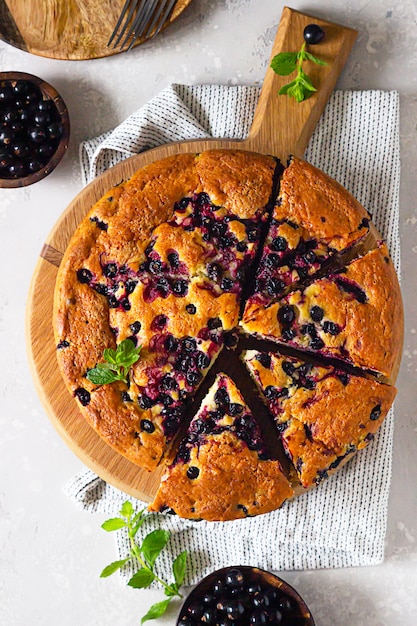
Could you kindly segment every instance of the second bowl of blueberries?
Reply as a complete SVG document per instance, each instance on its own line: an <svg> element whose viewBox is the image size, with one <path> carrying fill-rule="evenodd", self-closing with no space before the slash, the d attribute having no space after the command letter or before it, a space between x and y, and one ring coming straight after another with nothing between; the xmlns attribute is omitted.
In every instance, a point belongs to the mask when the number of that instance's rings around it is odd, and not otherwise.
<svg viewBox="0 0 417 626"><path fill-rule="evenodd" d="M21 72L0 72L0 187L19 187L29 185L47 176L57 165L65 153L69 142L70 124L67 108L63 100L54 87L45 81L33 75Z"/></svg>
<svg viewBox="0 0 417 626"><path fill-rule="evenodd" d="M294 588L278 577L264 570L247 566L238 566L219 569L206 577L195 587L186 599L180 611L177 626L258 626L269 625L292 626L314 626L314 620L305 602Z"/></svg>

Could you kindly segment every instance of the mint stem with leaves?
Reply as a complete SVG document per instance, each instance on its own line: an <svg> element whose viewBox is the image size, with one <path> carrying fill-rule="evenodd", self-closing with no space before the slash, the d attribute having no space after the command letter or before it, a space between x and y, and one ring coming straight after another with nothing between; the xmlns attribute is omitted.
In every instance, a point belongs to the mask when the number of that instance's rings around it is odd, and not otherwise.
<svg viewBox="0 0 417 626"><path fill-rule="evenodd" d="M299 52L284 52L274 56L270 65L274 72L281 76L285 76L289 75L295 71L297 72L295 79L280 88L279 95L287 95L293 98L298 102L305 100L311 96L317 90L306 73L303 69L303 65L304 61L308 60L320 66L326 66L327 63L313 55L306 49L306 42L304 41Z"/></svg>
<svg viewBox="0 0 417 626"><path fill-rule="evenodd" d="M105 567L101 573L101 577L107 577L119 570L130 562L138 562L140 567L127 583L131 588L147 588L156 580L164 589L164 593L168 598L151 606L146 615L142 617L141 624L148 620L155 619L164 614L172 598L176 597L183 598L180 589L185 577L186 569L187 551L180 553L173 562L172 567L174 582L168 583L157 575L154 568L156 560L169 541L170 535L168 531L160 529L156 529L147 534L139 546L134 539L146 519L156 517L147 513L145 509L136 512L130 501L125 501L119 511L120 517L108 519L102 524L102 528L108 532L126 529L130 544L130 554L125 558L114 562Z"/></svg>
<svg viewBox="0 0 417 626"><path fill-rule="evenodd" d="M134 342L129 337L120 343L115 350L111 348L105 348L103 355L104 361L88 371L86 375L87 379L94 384L98 385L109 384L116 381L128 382L128 372L131 367L140 357L141 346L136 347Z"/></svg>

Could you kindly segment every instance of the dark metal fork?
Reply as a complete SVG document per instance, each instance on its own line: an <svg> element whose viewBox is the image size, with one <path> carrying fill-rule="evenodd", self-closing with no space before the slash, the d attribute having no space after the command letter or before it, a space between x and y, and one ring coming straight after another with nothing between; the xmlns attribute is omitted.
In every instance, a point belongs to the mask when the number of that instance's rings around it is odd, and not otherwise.
<svg viewBox="0 0 417 626"><path fill-rule="evenodd" d="M120 50L130 50L136 42L138 38L153 38L158 34L170 17L174 7L176 0L126 0L113 32L106 46L110 46L113 42L113 48L120 46Z"/></svg>

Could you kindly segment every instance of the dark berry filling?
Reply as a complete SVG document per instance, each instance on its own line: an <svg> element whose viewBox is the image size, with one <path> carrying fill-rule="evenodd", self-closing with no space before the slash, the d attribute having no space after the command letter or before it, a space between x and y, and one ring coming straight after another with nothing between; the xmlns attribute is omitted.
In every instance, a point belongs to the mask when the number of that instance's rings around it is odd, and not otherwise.
<svg viewBox="0 0 417 626"><path fill-rule="evenodd" d="M359 287L355 282L348 279L344 277L339 276L334 280L339 287L341 289L348 294L349 294L360 303L366 303L368 299L366 294L364 290Z"/></svg>
<svg viewBox="0 0 417 626"><path fill-rule="evenodd" d="M90 402L91 398L89 391L83 388L77 388L74 393L74 394L79 401L83 406L87 406Z"/></svg>
<svg viewBox="0 0 417 626"><path fill-rule="evenodd" d="M137 335L141 329L141 323L140 321L136 321L131 324L130 325L130 329L133 335Z"/></svg>
<svg viewBox="0 0 417 626"><path fill-rule="evenodd" d="M100 220L99 219L98 217L94 216L95 217L90 217L90 221L96 224L99 229L105 231L107 231L108 227L108 224Z"/></svg>
<svg viewBox="0 0 417 626"><path fill-rule="evenodd" d="M316 322L320 322L323 318L324 314L324 312L322 308L316 305L311 308L310 313L311 318Z"/></svg>
<svg viewBox="0 0 417 626"><path fill-rule="evenodd" d="M260 459L266 459L270 457L258 425L251 414L247 412L242 404L231 402L229 394L225 385L221 383L214 395L215 409L205 408L198 417L191 422L187 436L180 444L175 462L188 462L190 458L190 451L192 447L198 447L206 443L208 435L215 436L225 431L231 431L252 450L256 450ZM226 414L235 418L231 426L221 423Z"/></svg>
<svg viewBox="0 0 417 626"><path fill-rule="evenodd" d="M374 421L378 419L380 417L381 413L381 405L377 404L372 410L370 414L370 420Z"/></svg>
<svg viewBox="0 0 417 626"><path fill-rule="evenodd" d="M339 325L333 322L329 321L325 321L323 324L323 331L333 336L337 336L341 331L341 329Z"/></svg>
<svg viewBox="0 0 417 626"><path fill-rule="evenodd" d="M199 468L195 466L190 466L187 471L186 473L188 478L192 480L194 480L199 477L200 472Z"/></svg>
<svg viewBox="0 0 417 626"><path fill-rule="evenodd" d="M142 421L141 419L140 426L141 430L149 434L153 433L155 431L155 427L153 423L150 420L144 419Z"/></svg>
<svg viewBox="0 0 417 626"><path fill-rule="evenodd" d="M296 317L295 310L293 306L288 304L280 307L277 314L278 320L283 326L290 326L294 322Z"/></svg>
<svg viewBox="0 0 417 626"><path fill-rule="evenodd" d="M295 281L303 280L321 267L331 253L331 249L324 251L319 249L319 244L316 239L304 240L301 236L295 248L290 248L287 239L279 233L283 223L296 230L300 227L289 220L272 220L268 236L256 276L254 300L263 303L269 302L271 298L277 297L283 293L287 287Z"/></svg>
<svg viewBox="0 0 417 626"><path fill-rule="evenodd" d="M166 326L168 322L168 317L163 314L158 314L153 320L151 324L151 330L155 332L157 332L163 330L165 326Z"/></svg>
<svg viewBox="0 0 417 626"><path fill-rule="evenodd" d="M271 369L271 357L269 354L265 353L259 353L256 358L261 364L261 365L267 369Z"/></svg>
<svg viewBox="0 0 417 626"><path fill-rule="evenodd" d="M82 268L76 271L78 281L83 284L89 284L92 280L93 276L91 271L87 269L83 268Z"/></svg>

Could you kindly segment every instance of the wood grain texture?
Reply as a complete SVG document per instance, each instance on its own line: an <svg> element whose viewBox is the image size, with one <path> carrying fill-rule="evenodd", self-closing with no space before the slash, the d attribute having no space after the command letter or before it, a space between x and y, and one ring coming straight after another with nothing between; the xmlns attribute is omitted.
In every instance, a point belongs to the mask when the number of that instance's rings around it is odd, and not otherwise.
<svg viewBox="0 0 417 626"><path fill-rule="evenodd" d="M120 51L106 46L126 0L0 0L0 38L14 46L39 56L64 60L84 60L114 55ZM177 0L176 4L166 26L172 23L192 1L190 0ZM139 38L135 46L145 42L146 38Z"/></svg>
<svg viewBox="0 0 417 626"><path fill-rule="evenodd" d="M356 31L286 8L283 12L270 58L280 51L297 51L302 43L303 28L313 20L326 30L326 38L317 54L328 61L328 67L309 67L308 71L319 90L310 99L299 104L285 96L278 96L278 88L287 81L287 77L278 77L268 68L249 136L245 141L215 140L197 140L166 145L130 158L107 171L82 190L66 209L52 230L43 248L33 275L27 308L27 339L29 359L38 393L53 424L70 447L86 465L111 484L135 497L148 501L153 498L160 478L160 472L149 474L126 460L106 444L88 425L79 412L75 401L66 389L57 367L52 325L53 292L60 260L77 226L90 208L111 186L130 176L139 168L159 159L181 152L197 152L212 148L236 148L277 155L285 161L290 153L301 157L356 38Z"/></svg>

